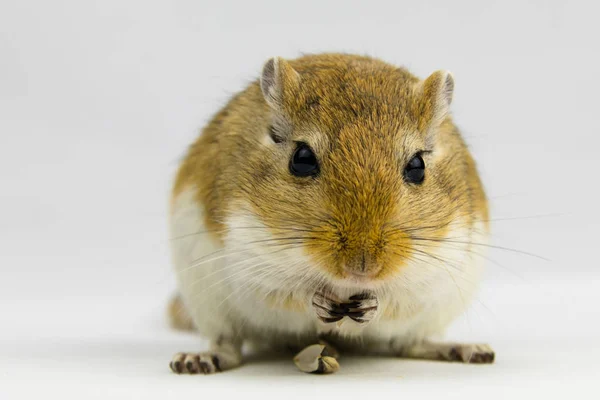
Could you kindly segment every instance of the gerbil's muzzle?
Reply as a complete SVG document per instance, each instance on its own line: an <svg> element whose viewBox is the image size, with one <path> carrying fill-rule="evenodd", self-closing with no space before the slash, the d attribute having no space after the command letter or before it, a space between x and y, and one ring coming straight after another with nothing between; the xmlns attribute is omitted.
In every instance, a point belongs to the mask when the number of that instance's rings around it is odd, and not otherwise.
<svg viewBox="0 0 600 400"><path fill-rule="evenodd" d="M344 263L343 268L344 272L352 276L364 278L372 278L378 275L382 269L382 265L376 260L374 256L370 254L365 251L363 251L349 259L348 261Z"/></svg>

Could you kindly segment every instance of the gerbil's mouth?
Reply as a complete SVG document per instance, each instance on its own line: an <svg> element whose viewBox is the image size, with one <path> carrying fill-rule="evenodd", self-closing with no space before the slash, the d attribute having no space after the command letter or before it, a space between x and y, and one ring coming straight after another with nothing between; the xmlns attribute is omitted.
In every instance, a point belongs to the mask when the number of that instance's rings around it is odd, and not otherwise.
<svg viewBox="0 0 600 400"><path fill-rule="evenodd" d="M333 278L331 282L332 286L344 289L357 290L361 290L366 289L371 290L376 288L382 285L382 280L378 278L379 274L369 274L352 272L344 271L343 275Z"/></svg>
<svg viewBox="0 0 600 400"><path fill-rule="evenodd" d="M372 278L374 277L373 276L360 274L348 273L347 273L345 277L341 279L349 282L359 284L367 284L372 283L376 280Z"/></svg>
<svg viewBox="0 0 600 400"><path fill-rule="evenodd" d="M369 286L376 285L378 281L380 281L379 277L383 269L379 266L373 266L372 268L364 269L351 268L344 266L341 272L341 280L351 284L357 285L363 287L366 285Z"/></svg>
<svg viewBox="0 0 600 400"><path fill-rule="evenodd" d="M374 271L365 271L365 272L353 270L346 269L344 272L347 278L354 279L361 281L370 281L376 279L379 274L380 270L381 269Z"/></svg>

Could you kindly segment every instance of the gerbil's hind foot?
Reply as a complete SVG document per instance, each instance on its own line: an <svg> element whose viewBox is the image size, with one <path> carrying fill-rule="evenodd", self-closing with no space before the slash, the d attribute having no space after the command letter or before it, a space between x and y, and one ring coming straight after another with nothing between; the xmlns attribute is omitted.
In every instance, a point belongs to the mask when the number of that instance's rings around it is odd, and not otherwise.
<svg viewBox="0 0 600 400"><path fill-rule="evenodd" d="M241 361L229 354L216 352L205 352L201 353L176 353L169 365L172 371L178 374L210 374L230 369L240 365Z"/></svg>
<svg viewBox="0 0 600 400"><path fill-rule="evenodd" d="M491 347L486 344L460 344L444 343L424 342L404 349L400 352L400 356L409 358L467 363L474 364L490 364L494 362L495 354Z"/></svg>
<svg viewBox="0 0 600 400"><path fill-rule="evenodd" d="M301 371L309 373L322 374L330 374L335 372L339 369L339 365L334 355L337 353L326 345L322 344L314 344L307 347L298 353L294 358L294 362Z"/></svg>
<svg viewBox="0 0 600 400"><path fill-rule="evenodd" d="M230 343L223 343L221 338L211 351L198 353L178 353L174 355L169 365L172 371L178 374L211 374L231 369L241 365L242 361L241 350L241 346Z"/></svg>

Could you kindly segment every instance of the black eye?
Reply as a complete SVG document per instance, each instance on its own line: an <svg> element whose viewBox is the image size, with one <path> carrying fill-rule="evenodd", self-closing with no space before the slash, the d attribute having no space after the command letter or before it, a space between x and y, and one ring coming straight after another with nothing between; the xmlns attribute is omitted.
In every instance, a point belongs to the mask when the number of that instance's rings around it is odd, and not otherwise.
<svg viewBox="0 0 600 400"><path fill-rule="evenodd" d="M283 141L283 139L274 127L271 125L269 128L269 134L272 140L277 144L282 143Z"/></svg>
<svg viewBox="0 0 600 400"><path fill-rule="evenodd" d="M290 170L293 175L300 177L305 177L315 175L319 172L319 166L315 155L311 149L307 144L303 143L299 143L292 157L290 164Z"/></svg>
<svg viewBox="0 0 600 400"><path fill-rule="evenodd" d="M412 158L406 166L404 172L405 180L410 183L419 184L423 182L425 174L425 164L420 154L417 154Z"/></svg>

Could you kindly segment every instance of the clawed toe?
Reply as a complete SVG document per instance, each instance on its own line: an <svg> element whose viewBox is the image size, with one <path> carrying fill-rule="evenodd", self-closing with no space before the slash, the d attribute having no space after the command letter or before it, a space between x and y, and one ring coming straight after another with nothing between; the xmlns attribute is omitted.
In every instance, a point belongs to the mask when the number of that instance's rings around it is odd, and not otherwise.
<svg viewBox="0 0 600 400"><path fill-rule="evenodd" d="M219 355L210 353L177 353L169 364L172 371L178 374L210 374L218 372L221 372Z"/></svg>
<svg viewBox="0 0 600 400"><path fill-rule="evenodd" d="M495 352L487 345L460 345L451 348L448 354L447 360L451 361L455 361L473 364L489 364L494 362L495 358Z"/></svg>

